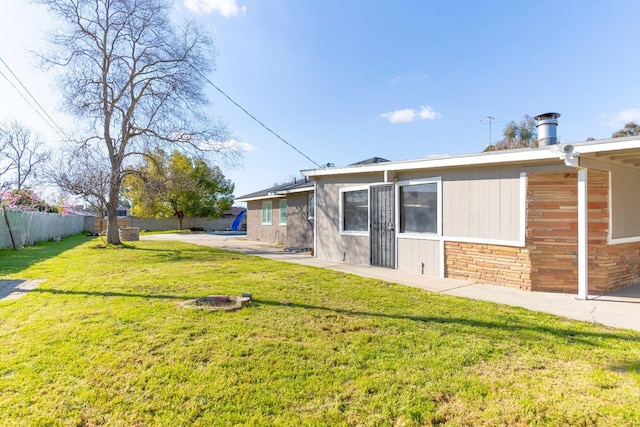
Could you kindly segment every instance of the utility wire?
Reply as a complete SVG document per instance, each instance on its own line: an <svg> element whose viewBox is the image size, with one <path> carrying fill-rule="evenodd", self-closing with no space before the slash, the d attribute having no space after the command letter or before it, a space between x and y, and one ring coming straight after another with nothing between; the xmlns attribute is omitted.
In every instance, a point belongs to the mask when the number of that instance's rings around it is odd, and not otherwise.
<svg viewBox="0 0 640 427"><path fill-rule="evenodd" d="M64 138L67 138L65 133L52 117L48 113L27 88L4 60L0 56L0 60L15 79L38 107L37 109L6 75L1 70L0 73L14 89L27 103L45 122L50 127L57 133Z"/></svg>
<svg viewBox="0 0 640 427"><path fill-rule="evenodd" d="M190 64L190 67L200 76L214 88L240 109L252 119L277 138L283 142L308 160L319 168L323 167L320 165L293 145L287 141L277 133L267 126L232 98L216 85L196 67ZM152 29L150 30L162 40L169 49L175 53L175 49L162 38L163 37Z"/></svg>
<svg viewBox="0 0 640 427"><path fill-rule="evenodd" d="M231 102L239 108L246 114L264 128L304 157L314 164L319 168L322 166L320 165L309 157L270 128L267 126L248 111L216 85L207 77L198 70L194 68L194 70L212 86L224 96Z"/></svg>

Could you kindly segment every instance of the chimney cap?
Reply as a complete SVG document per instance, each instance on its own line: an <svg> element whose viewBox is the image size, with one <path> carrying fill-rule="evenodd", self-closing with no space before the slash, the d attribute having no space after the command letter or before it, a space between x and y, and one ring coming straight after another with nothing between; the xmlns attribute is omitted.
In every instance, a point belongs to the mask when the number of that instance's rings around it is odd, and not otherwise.
<svg viewBox="0 0 640 427"><path fill-rule="evenodd" d="M534 116L534 119L539 121L542 120L556 119L560 117L562 115L559 113L554 112L550 112L548 113L544 113Z"/></svg>

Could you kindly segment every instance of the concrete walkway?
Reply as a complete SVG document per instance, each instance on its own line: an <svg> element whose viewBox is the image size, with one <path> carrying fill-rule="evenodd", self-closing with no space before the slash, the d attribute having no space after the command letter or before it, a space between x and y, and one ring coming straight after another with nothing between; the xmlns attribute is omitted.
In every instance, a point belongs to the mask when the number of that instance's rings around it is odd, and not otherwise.
<svg viewBox="0 0 640 427"><path fill-rule="evenodd" d="M8 301L17 299L25 295L27 292L37 288L45 279L33 279L31 280L0 280L0 301Z"/></svg>
<svg viewBox="0 0 640 427"><path fill-rule="evenodd" d="M297 253L289 253L284 251L282 246L274 246L258 242L250 242L238 236L206 233L208 234L180 234L146 235L141 236L141 240L176 240L264 257L277 260L324 268L392 282L449 295L493 302L522 307L530 310L548 313L572 319L602 324L613 327L640 330L640 284L605 295L591 295L588 300L578 300L574 294L535 292L524 291L491 285L477 284L467 281L437 278L384 268L364 265L354 265L341 262L321 260L311 256L309 252Z"/></svg>

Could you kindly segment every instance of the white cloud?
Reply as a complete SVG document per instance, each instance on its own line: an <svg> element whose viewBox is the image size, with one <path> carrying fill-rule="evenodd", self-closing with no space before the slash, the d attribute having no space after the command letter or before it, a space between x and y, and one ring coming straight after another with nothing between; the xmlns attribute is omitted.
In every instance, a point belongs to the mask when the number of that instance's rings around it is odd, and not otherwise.
<svg viewBox="0 0 640 427"><path fill-rule="evenodd" d="M380 114L380 117L386 118L392 123L399 123L410 122L414 120L416 115L415 111L412 109L405 109L403 110L398 110L386 113Z"/></svg>
<svg viewBox="0 0 640 427"><path fill-rule="evenodd" d="M633 108L631 109L626 109L614 114L603 114L600 118L605 126L615 127L620 126L632 121L640 122L640 109Z"/></svg>
<svg viewBox="0 0 640 427"><path fill-rule="evenodd" d="M245 5L239 6L235 0L184 0L184 4L186 8L196 13L206 13L208 14L216 12L224 17L228 17L237 15L240 13L245 14L247 9Z"/></svg>
<svg viewBox="0 0 640 427"><path fill-rule="evenodd" d="M392 123L403 123L421 120L433 120L441 117L441 114L432 109L429 105L420 107L419 109L410 109L396 110L391 112L380 114L380 117L387 119Z"/></svg>
<svg viewBox="0 0 640 427"><path fill-rule="evenodd" d="M419 81L427 79L428 75L426 73L418 72L407 72L409 73L404 73L396 75L397 76L392 77L391 82L392 85L397 85L405 81L413 81L417 80Z"/></svg>
<svg viewBox="0 0 640 427"><path fill-rule="evenodd" d="M242 142L235 140L228 140L223 142L215 141L210 141L205 144L201 148L206 150L221 151L237 151L244 152L255 151L259 148L248 143Z"/></svg>
<svg viewBox="0 0 640 427"><path fill-rule="evenodd" d="M419 115L420 119L425 120L431 120L441 117L440 113L435 112L430 106L422 106L419 112Z"/></svg>

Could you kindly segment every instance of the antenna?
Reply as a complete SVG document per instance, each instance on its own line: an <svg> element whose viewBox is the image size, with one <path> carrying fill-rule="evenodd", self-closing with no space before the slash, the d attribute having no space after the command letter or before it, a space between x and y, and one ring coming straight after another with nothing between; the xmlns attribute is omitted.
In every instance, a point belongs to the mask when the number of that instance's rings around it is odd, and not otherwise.
<svg viewBox="0 0 640 427"><path fill-rule="evenodd" d="M486 118L488 119L489 123L489 145L492 145L492 121L496 119L495 118L487 115Z"/></svg>

